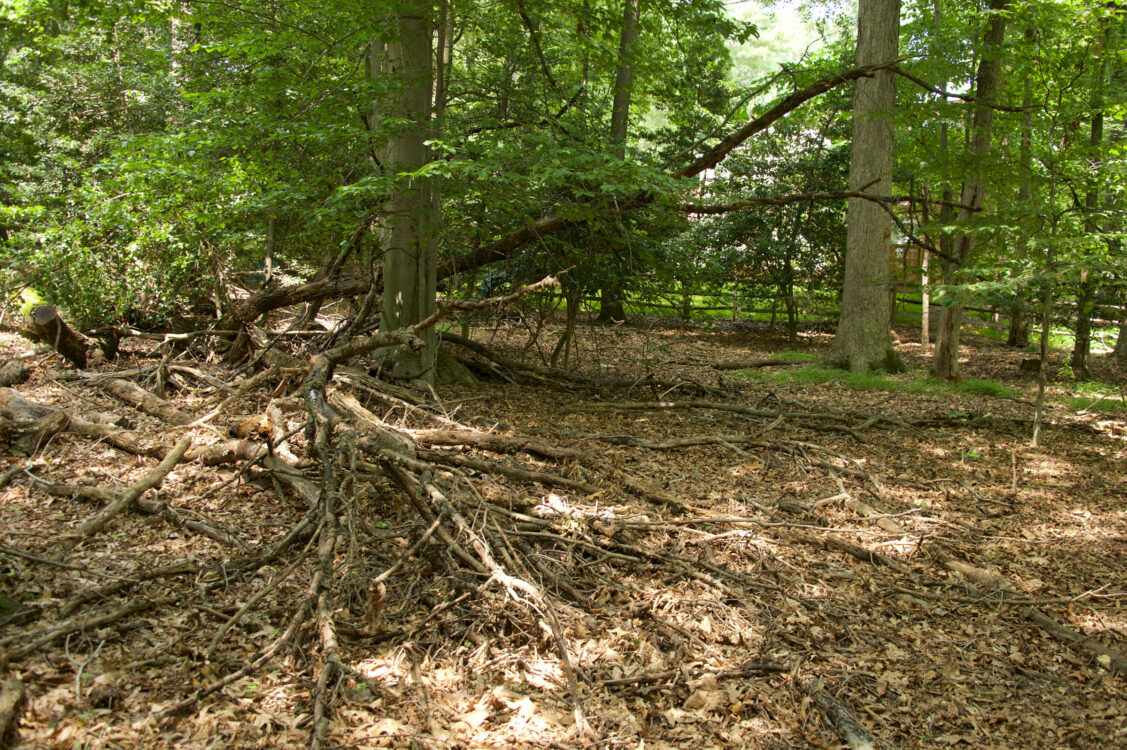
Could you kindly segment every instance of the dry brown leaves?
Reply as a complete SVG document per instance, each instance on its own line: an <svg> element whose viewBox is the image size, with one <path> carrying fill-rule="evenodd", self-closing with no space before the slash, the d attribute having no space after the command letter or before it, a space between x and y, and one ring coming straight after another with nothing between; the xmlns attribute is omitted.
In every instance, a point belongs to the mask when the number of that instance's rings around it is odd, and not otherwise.
<svg viewBox="0 0 1127 750"><path fill-rule="evenodd" d="M581 410L595 395L500 383L440 391L444 406L591 451L676 495L692 511L678 518L611 485L589 497L473 476L482 498L552 522L555 529L588 528L624 559L562 545L537 548L543 568L582 582L578 602L540 576L566 634L591 735L578 734L551 629L496 587L466 595L429 546L388 589L380 616L383 630L405 630L430 617L412 638L368 643L363 636L368 581L395 561L422 530L383 485L358 488L356 517L387 542L382 557L352 559L341 549L335 614L362 634L341 640L342 657L353 674L337 686L330 736L340 747L837 747L840 740L801 681L812 677L885 747L1117 747L1127 744L1127 711L1122 682L1101 659L1050 636L1021 616L1029 605L1120 653L1127 652L1127 472L1127 427L1119 420L1055 412L1044 447L1030 449L1027 405L980 396L924 396L852 390L835 383L810 388L770 385L708 370L708 363L767 355L789 347L755 330L678 331L656 328L583 330L577 368L622 377L688 378L727 388L730 401L746 405L797 404L808 411L929 423L915 428L880 422L851 435L789 420L779 424L720 411L630 412ZM28 747L299 747L309 742L311 652L288 648L272 664L204 701L194 713L161 723L152 713L241 666L283 629L311 571L312 558L276 584L299 550L245 577L218 584L213 576L182 576L146 582L87 605L77 615L100 613L138 597L180 596L178 605L138 614L126 627L82 630L7 668L30 689L19 733ZM55 566L0 552L3 590L23 606L23 614L1 616L0 638L8 650L59 622L62 605L85 590L183 559L212 564L247 554L151 518L125 514ZM207 495L208 488L235 472L188 464L176 468L157 496L236 534L249 550L275 541L302 518L303 507L264 477ZM18 481L0 494L0 544L49 557L53 542L98 509L85 502L49 496ZM53 481L121 489L155 464L64 434L38 455L33 473ZM22 393L38 401L81 411L123 411L93 388L53 380L61 366L47 358ZM656 440L697 435L760 434L763 444L648 451L583 436L628 435ZM972 337L965 367L970 376L1011 377L1021 356ZM964 561L1009 580L1013 598L980 588L943 565L945 559ZM802 540L830 535L893 559L898 565L884 568ZM252 595L273 586L210 654L210 639ZM846 498L861 500L905 530L897 535L847 509ZM517 327L496 330L493 343L518 353L525 343ZM129 413L138 431L155 438L170 429L143 415ZM204 428L176 429L204 444L227 436ZM198 394L173 399L181 409L203 414ZM524 455L521 465L560 472L561 466ZM917 345L902 346L909 365L922 366ZM269 397L261 393L240 409L245 418ZM802 346L818 352L828 339L811 335ZM512 540L515 552L537 544L531 536ZM748 664L770 664L783 671L739 671ZM638 389L622 398L674 397ZM2 459L2 470L27 459Z"/></svg>

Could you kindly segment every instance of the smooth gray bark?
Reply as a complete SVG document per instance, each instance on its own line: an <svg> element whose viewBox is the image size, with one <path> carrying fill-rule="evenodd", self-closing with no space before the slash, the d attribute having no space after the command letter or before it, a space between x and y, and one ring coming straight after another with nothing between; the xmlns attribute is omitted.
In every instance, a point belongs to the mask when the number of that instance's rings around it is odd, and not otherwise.
<svg viewBox="0 0 1127 750"><path fill-rule="evenodd" d="M438 217L431 181L426 178L404 178L400 183L386 206L384 225L383 291L380 330L387 332L411 326L429 316L435 309ZM399 173L415 172L430 160L426 141L430 138L433 76L432 55L432 32L428 17L404 14L398 17L398 33L372 52L371 74L377 71L404 81L404 87L388 101L383 111L390 117L405 123L388 144L384 166ZM431 329L420 334L425 346L416 352L401 346L392 355L393 375L430 380L433 376L438 344L436 332Z"/></svg>
<svg viewBox="0 0 1127 750"><path fill-rule="evenodd" d="M846 261L842 308L835 340L827 359L832 364L857 372L879 369L896 370L902 367L892 345L889 306L889 250L891 243L891 218L881 206L872 201L850 198L848 205ZM895 75L888 71L879 71L871 78L860 79L855 83L849 187L876 195L891 195L894 139L892 119L895 94ZM894 59L898 53L900 0L860 0L858 20L858 66Z"/></svg>

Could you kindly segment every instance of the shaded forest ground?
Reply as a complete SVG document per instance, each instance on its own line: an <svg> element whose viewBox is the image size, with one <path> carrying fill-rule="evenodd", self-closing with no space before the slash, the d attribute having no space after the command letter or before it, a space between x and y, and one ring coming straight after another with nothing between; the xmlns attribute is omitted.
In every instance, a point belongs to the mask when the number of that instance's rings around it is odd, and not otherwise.
<svg viewBox="0 0 1127 750"><path fill-rule="evenodd" d="M724 323L705 331L643 326L584 330L572 369L604 382L592 388L515 370L475 387L441 388L424 407L373 401L359 375L336 380L391 426L423 428L442 422L497 435L545 440L572 453L508 452L454 443L428 446L467 494L455 510L493 546L505 569L544 591L543 600L460 573L433 523L413 512L409 492L371 473L349 485L332 593L345 679L332 686L327 747L837 747L850 730L834 717L844 708L881 747L1120 747L1127 744L1127 705L1118 656L1127 651L1127 471L1127 415L1052 409L1042 448L1030 448L1032 379L1018 374L1022 354L973 335L965 343L965 377L999 378L1018 389L1018 400L966 393L908 393L850 388L838 382L807 386L712 369L713 364L769 357L788 346L758 327ZM183 462L148 500L168 503L195 528L158 515L124 514L68 550L58 545L100 506L43 487L86 484L120 491L146 475L156 463L75 434L59 434L33 459L1 459L0 583L21 608L0 618L7 679L19 679L29 692L18 735L28 747L296 747L310 744L320 650L311 621L266 664L170 717L155 714L252 662L286 627L317 571L316 536L285 548L258 567L240 567L300 525L307 510L275 472ZM56 355L40 355L24 396L74 413L123 415L141 441L217 443L295 382L268 382L240 397L208 425L172 426L120 405L93 378L69 379ZM477 331L476 338L518 359L527 342L526 328L510 323ZM193 417L209 412L224 392L195 383L168 399ZM114 371L153 368L148 346L129 339ZM189 358L182 362L227 383L234 370ZM1124 373L1097 358L1095 372L1105 382L1122 384ZM917 344L899 346L908 366L925 366ZM809 333L799 347L817 354L830 337ZM11 336L2 340L4 356L30 349ZM539 342L548 351L559 329L550 327ZM576 702L591 730L577 731ZM296 431L303 415L293 412L284 427ZM291 439L302 469L301 433Z"/></svg>

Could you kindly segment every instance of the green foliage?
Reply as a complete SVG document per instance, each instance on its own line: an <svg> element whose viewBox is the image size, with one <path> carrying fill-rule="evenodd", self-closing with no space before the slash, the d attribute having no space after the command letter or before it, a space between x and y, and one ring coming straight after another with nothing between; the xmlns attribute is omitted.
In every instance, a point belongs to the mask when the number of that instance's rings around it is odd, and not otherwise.
<svg viewBox="0 0 1127 750"><path fill-rule="evenodd" d="M1086 396L1066 396L1063 401L1067 407L1075 411L1083 411L1107 413L1122 413L1127 412L1127 401L1122 398L1114 399Z"/></svg>
<svg viewBox="0 0 1127 750"><path fill-rule="evenodd" d="M841 281L846 207L842 201L795 202L694 220L668 208L687 199L719 203L845 187L850 153L850 88L841 87L792 113L740 148L699 184L685 185L668 174L781 94L853 64L849 13L821 19L786 7L733 19L722 0L642 3L626 160L607 142L623 10L618 0L524 4L524 17L512 3L448 3L455 32L426 167L411 172L383 162L382 148L407 123L382 115L387 101L411 82L371 65L370 46L390 37L401 0L361 4L324 0L263 4L138 2L64 3L30 0L0 3L0 286L30 283L84 326L135 316L164 323L260 268L267 254L295 279L306 276L355 231L380 222L388 195L425 177L441 196L442 222L434 228L445 256L481 247L552 212L576 223L570 230L540 239L478 281L490 293L567 266L569 290L626 287L632 300L678 303L676 292L737 293L752 306L777 309L792 323L834 314ZM992 148L985 163L972 163L964 147L973 107L905 80L898 83L896 192L932 198L957 194L972 168L985 170L989 210L961 219L924 202L897 208L904 224L935 243L958 232L972 232L983 250L934 287L939 300L1001 306L1048 285L1069 293L1084 272L1106 281L1127 278L1121 189L1127 170L1123 128L1127 91L1124 15L1117 5L1089 0L1024 0L1011 4L999 101L1031 109L995 112ZM917 0L905 4L901 46L907 72L953 91L971 91L986 17L982 4ZM357 269L379 254L377 233L363 232ZM1089 127L1101 112L1108 138L1092 144ZM641 195L650 200L645 210L618 211Z"/></svg>
<svg viewBox="0 0 1127 750"><path fill-rule="evenodd" d="M995 380L971 379L958 383L937 379L920 370L899 375L887 375L875 373L856 373L815 364L800 369L766 373L759 370L747 370L739 371L740 376L781 384L803 386L815 386L833 382L858 390L882 391L940 396L956 394L989 396L995 398L1014 398L1013 389Z"/></svg>

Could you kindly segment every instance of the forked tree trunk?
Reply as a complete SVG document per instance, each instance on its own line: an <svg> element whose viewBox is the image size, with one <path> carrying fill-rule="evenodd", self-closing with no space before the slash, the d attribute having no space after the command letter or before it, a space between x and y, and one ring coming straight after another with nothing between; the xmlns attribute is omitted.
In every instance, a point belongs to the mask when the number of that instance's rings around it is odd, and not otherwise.
<svg viewBox="0 0 1127 750"><path fill-rule="evenodd" d="M882 207L874 202L850 197L848 205L846 263L842 308L835 340L827 359L829 363L858 372L880 369L894 370L903 367L892 346L888 286L891 219ZM851 190L865 190L874 195L890 195L894 137L892 119L895 91L895 74L880 70L873 78L857 80L853 105L852 152L849 183ZM900 6L899 0L860 0L858 21L858 65L864 65L895 58L897 53Z"/></svg>

